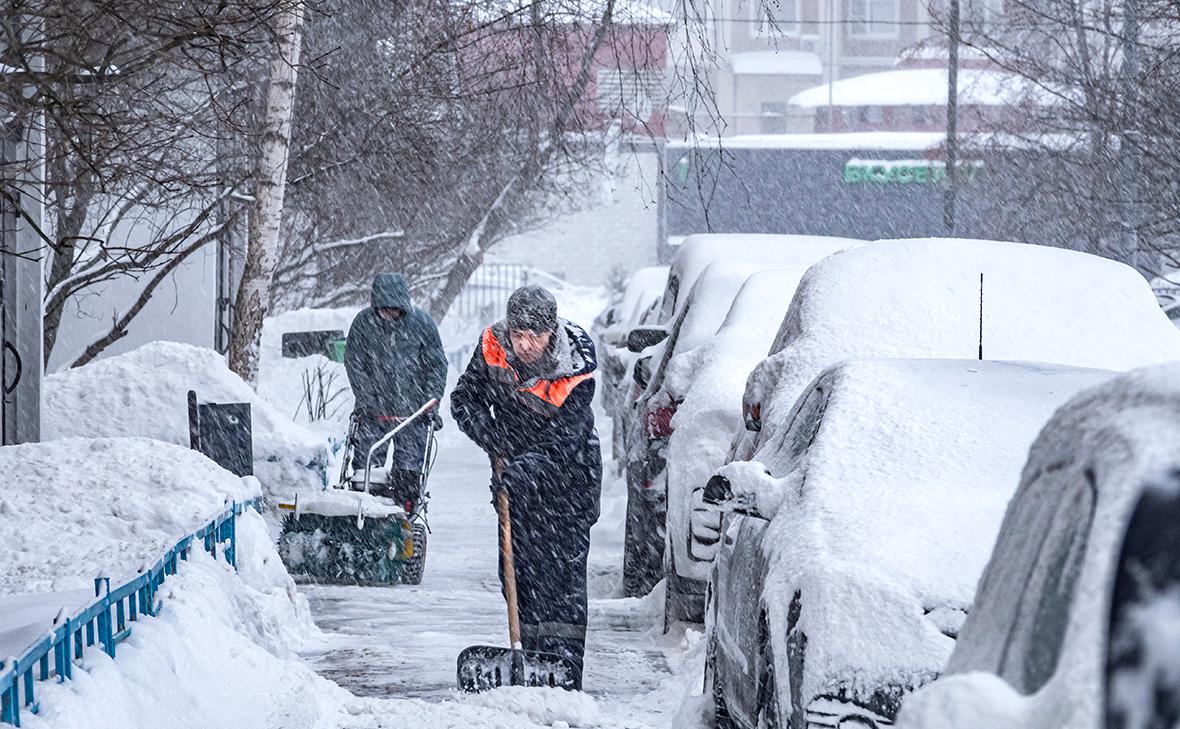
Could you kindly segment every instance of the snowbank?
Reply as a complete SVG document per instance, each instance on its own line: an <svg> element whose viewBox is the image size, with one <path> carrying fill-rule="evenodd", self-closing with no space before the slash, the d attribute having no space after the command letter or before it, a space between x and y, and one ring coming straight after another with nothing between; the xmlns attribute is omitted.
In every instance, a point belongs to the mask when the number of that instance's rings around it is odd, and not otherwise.
<svg viewBox="0 0 1180 729"><path fill-rule="evenodd" d="M162 341L150 343L127 354L108 358L44 378L43 427L47 438L123 436L142 436L184 446L189 444L187 392L194 389L201 401L250 403L252 408L255 472L272 501L299 491L322 488L328 451L324 440L291 421L290 416L278 411L227 368L224 358L214 351L183 344Z"/></svg>
<svg viewBox="0 0 1180 729"><path fill-rule="evenodd" d="M92 440L72 438L56 442L0 447L0 472L11 474L0 495L0 593L32 593L79 590L93 595L93 577L108 576L114 585L134 575L138 566L158 560L164 550L226 508L227 502L259 496L256 480L237 478L194 450L143 438L116 438Z"/></svg>

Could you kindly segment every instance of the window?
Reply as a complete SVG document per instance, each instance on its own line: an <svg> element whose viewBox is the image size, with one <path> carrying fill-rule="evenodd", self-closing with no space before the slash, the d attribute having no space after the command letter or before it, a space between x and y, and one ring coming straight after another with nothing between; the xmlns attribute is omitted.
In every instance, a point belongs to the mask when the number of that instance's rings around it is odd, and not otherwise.
<svg viewBox="0 0 1180 729"><path fill-rule="evenodd" d="M751 15L750 32L752 37L761 37L773 34L790 35L798 32L799 10L799 0L749 0Z"/></svg>
<svg viewBox="0 0 1180 729"><path fill-rule="evenodd" d="M1057 667L1071 612L1075 587L1086 554L1094 513L1096 490L1093 474L1088 468L1084 475L1086 482L1081 488L1074 488L1067 499L1058 505L1047 529L1040 536L1040 544L1023 590L1017 599L1016 610L1003 652L1001 675L1016 689L1026 696L1039 691L1052 677Z"/></svg>
<svg viewBox="0 0 1180 729"><path fill-rule="evenodd" d="M915 128L919 128L932 126L936 123L933 111L929 106L910 106L912 124Z"/></svg>
<svg viewBox="0 0 1180 729"><path fill-rule="evenodd" d="M898 0L849 0L848 7L849 34L853 36L896 36L898 29Z"/></svg>
<svg viewBox="0 0 1180 729"><path fill-rule="evenodd" d="M762 103L761 108L761 133L766 134L781 134L786 132L787 118L787 104L783 102L773 102L769 103Z"/></svg>
<svg viewBox="0 0 1180 729"><path fill-rule="evenodd" d="M1004 12L1004 0L965 0L962 6L961 13L962 23L965 28L980 30L995 22Z"/></svg>

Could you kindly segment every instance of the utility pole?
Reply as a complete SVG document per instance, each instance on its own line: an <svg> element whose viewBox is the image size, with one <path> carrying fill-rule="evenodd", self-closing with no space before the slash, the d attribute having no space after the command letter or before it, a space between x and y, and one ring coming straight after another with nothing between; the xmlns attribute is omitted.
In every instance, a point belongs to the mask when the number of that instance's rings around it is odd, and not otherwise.
<svg viewBox="0 0 1180 729"><path fill-rule="evenodd" d="M954 237L956 226L956 207L958 187L958 147L957 143L958 77L960 33L960 0L949 0L948 78L946 134L946 178L947 186L944 192L944 224L948 236Z"/></svg>
<svg viewBox="0 0 1180 729"><path fill-rule="evenodd" d="M1122 44L1123 59L1122 72L1123 97L1119 143L1119 160L1120 182L1119 187L1120 247L1118 254L1126 264L1138 269L1138 182L1140 166L1136 116L1139 112L1139 76L1140 68L1139 45L1139 15L1138 0L1124 0Z"/></svg>

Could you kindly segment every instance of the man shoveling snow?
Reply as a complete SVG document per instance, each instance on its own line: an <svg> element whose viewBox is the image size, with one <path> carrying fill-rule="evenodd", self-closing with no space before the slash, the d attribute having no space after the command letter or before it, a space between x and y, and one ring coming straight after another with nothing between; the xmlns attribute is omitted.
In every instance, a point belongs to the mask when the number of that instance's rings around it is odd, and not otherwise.
<svg viewBox="0 0 1180 729"><path fill-rule="evenodd" d="M500 577L510 606L510 624L514 597L518 605L520 647L527 653L556 655L569 668L563 685L580 690L587 618L587 563L590 528L598 518L602 470L600 448L591 407L595 386L592 374L596 367L595 348L583 328L559 317L553 294L538 286L524 286L510 295L505 319L487 328L465 372L461 375L451 397L452 413L460 429L485 451L493 461L493 490L501 512L501 529L510 526L510 561L502 560Z"/></svg>

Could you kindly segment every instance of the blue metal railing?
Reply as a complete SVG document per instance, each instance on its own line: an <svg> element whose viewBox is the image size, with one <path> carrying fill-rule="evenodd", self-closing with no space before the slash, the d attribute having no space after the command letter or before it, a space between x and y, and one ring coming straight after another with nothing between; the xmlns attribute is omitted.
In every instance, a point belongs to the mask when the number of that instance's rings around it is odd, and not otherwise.
<svg viewBox="0 0 1180 729"><path fill-rule="evenodd" d="M149 568L144 568L134 579L112 589L109 578L101 577L94 580L96 600L70 616L58 616L50 632L14 659L5 659L0 665L0 722L20 727L21 712L26 709L37 714L36 683L55 676L60 683L72 677L74 661L82 659L86 649L97 645L113 659L116 655L116 646L131 634L132 625L141 614L155 616L160 611L159 588L169 576L176 574L180 561L187 560L194 540L215 557L220 547L228 563L236 568L236 518L247 508L261 508L261 498L245 502L236 502L200 529L182 539Z"/></svg>

